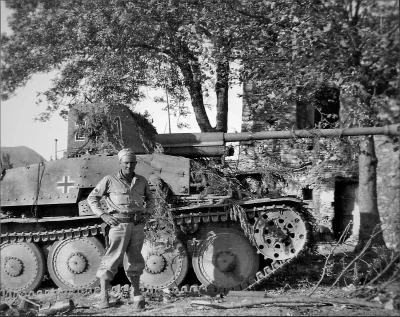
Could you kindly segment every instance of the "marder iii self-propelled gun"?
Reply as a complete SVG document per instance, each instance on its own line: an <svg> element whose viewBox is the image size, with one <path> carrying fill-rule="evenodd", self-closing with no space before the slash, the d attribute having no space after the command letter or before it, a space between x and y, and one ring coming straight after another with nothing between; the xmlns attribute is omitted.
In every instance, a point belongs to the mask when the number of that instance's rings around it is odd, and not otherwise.
<svg viewBox="0 0 400 317"><path fill-rule="evenodd" d="M197 157L216 157L229 154L226 142L304 137L313 137L309 130L283 131L269 131L253 133L200 133L154 134L152 140L163 146L164 154L151 153L143 141L143 131L135 125L135 119L127 108L115 107L110 112L111 119L125 146L133 148L138 155L137 173L143 175L149 180L158 200L164 203L165 218L169 219L174 231L173 238L162 236L146 240L142 252L146 265L140 284L147 289L159 289L179 287L190 272L194 272L201 285L224 289L247 290L254 289L281 268L294 259L306 249L311 230L306 215L308 211L302 200L294 197L269 198L265 197L244 197L236 192L235 185L222 194L205 193L193 176L195 166L190 162ZM46 275L60 288L70 290L81 290L95 287L99 284L95 275L106 247L106 241L101 219L93 214L86 202L87 195L105 175L115 173L118 166L117 155L104 155L77 154L76 150L84 139L75 131L76 121L70 112L68 150L64 158L6 170L2 172L1 191L1 290L16 292L36 290ZM336 129L319 130L319 136L339 136L384 134L399 135L398 125L372 128Z"/></svg>

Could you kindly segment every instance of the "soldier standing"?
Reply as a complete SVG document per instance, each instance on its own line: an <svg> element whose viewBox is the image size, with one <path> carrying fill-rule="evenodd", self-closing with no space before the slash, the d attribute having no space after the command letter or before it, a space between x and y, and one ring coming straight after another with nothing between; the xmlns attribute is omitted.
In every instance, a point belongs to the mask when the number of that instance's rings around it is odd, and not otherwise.
<svg viewBox="0 0 400 317"><path fill-rule="evenodd" d="M127 277L131 284L131 289L130 298L133 302L133 311L141 311L145 306L145 302L140 290L140 276L142 275L145 265L141 252L144 240L144 227L154 209L154 200L147 180L142 176L135 173L135 168L137 163L137 159L135 154L129 147L121 150L118 154L120 169L118 173L104 177L92 191L88 197L88 203L94 213L102 218L105 223L110 226L108 238L109 244L96 275L100 279L101 285L101 296L99 304L99 308L106 308L110 307L109 298L110 283L118 271L118 267L126 254L128 260L124 269ZM105 196L108 209L107 213L102 209L100 205L101 196Z"/></svg>

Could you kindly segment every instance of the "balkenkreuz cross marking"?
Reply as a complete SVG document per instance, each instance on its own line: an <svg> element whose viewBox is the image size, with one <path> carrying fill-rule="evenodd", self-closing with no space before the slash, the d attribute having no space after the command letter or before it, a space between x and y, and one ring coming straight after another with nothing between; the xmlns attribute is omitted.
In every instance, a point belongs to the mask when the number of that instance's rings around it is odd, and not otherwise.
<svg viewBox="0 0 400 317"><path fill-rule="evenodd" d="M69 176L65 176L62 178L64 179L59 182L57 182L57 188L61 187L62 193L69 193L69 189L74 187L75 180L71 180Z"/></svg>

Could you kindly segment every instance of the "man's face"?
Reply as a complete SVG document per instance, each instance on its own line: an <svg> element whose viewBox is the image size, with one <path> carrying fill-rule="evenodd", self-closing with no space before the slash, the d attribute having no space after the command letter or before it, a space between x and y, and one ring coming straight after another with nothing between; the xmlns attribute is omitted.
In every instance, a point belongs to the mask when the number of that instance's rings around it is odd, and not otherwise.
<svg viewBox="0 0 400 317"><path fill-rule="evenodd" d="M121 170L124 175L131 175L133 174L137 163L136 158L135 156L131 155L126 155L122 157L120 161Z"/></svg>

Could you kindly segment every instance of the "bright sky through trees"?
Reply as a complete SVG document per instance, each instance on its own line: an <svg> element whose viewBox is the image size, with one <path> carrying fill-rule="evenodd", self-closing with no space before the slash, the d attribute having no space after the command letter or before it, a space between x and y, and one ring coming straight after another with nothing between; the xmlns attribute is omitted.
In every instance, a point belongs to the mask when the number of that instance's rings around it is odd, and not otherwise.
<svg viewBox="0 0 400 317"><path fill-rule="evenodd" d="M49 122L44 122L34 121L35 116L44 110L46 106L38 106L34 103L37 101L36 93L44 91L49 87L52 75L46 74L35 75L29 83L23 88L18 90L17 95L10 99L1 103L1 147L18 146L26 146L36 151L46 159L49 160L55 156L55 139L57 139L58 158L62 157L63 152L67 146L67 123L55 113ZM154 120L153 124L157 129L158 133L169 133L167 112L161 110L165 105L156 104L151 100L156 96L162 96L163 91L156 92L148 91L148 100L136 106L137 111L142 112L146 110L149 112ZM240 132L242 100L235 96L242 93L241 87L236 87L230 91L230 111L228 119L228 132ZM188 118L175 118L171 117L171 132L201 132L193 115ZM4 2L0 0L1 8L1 32L10 32L7 22L7 17L10 13L10 10L6 8ZM178 121L186 120L192 128L179 130L176 126ZM216 116L209 116L212 118Z"/></svg>

